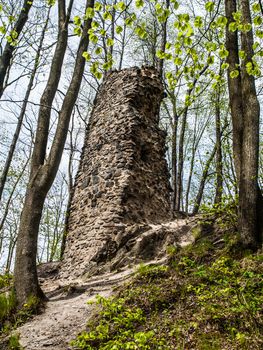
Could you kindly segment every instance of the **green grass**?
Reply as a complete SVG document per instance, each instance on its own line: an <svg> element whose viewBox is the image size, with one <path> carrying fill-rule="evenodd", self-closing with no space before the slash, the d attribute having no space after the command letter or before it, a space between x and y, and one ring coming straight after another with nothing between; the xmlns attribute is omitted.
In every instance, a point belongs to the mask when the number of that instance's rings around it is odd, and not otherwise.
<svg viewBox="0 0 263 350"><path fill-rule="evenodd" d="M157 350L188 349L205 350L230 349L259 350L263 348L263 331L262 316L263 294L263 255L261 251L255 254L243 252L236 246L237 238L234 234L218 233L215 241L215 232L211 232L197 238L197 243L182 250L170 249L170 260L168 266L140 266L136 278L130 283L121 289L116 297L108 299L98 298L97 303L100 307L97 316L90 321L85 331L75 339L74 345L76 349L122 350L126 349ZM218 249L214 242L219 239L223 242Z"/></svg>

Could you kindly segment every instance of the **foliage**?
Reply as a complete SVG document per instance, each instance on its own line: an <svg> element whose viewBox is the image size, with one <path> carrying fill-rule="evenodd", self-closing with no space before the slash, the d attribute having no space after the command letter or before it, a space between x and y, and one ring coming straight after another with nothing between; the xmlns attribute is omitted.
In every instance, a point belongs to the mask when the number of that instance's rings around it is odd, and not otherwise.
<svg viewBox="0 0 263 350"><path fill-rule="evenodd" d="M151 265L147 266L141 265L134 280L122 288L116 297L107 299L98 296L97 303L101 308L96 317L89 322L87 329L73 342L77 349L203 349L261 349L263 344L262 332L263 328L262 319L263 287L262 275L263 271L263 259L262 252L254 254L245 251L243 255L237 255L234 246L235 239L222 232L220 237L224 244L218 248L214 236L214 230L210 229L210 234L206 231L200 233L196 243L180 250L170 248L171 258L168 266Z"/></svg>
<svg viewBox="0 0 263 350"><path fill-rule="evenodd" d="M9 339L9 343L8 345L10 350L23 350L23 349L19 342L19 335L13 334L15 335L11 335Z"/></svg>
<svg viewBox="0 0 263 350"><path fill-rule="evenodd" d="M115 349L136 349L138 348L146 350L151 348L146 344L153 339L154 331L144 332L136 331L136 328L145 322L145 317L141 308L131 308L125 305L125 299L121 298L115 300L111 298L109 300L99 296L97 298L97 304L102 306L102 310L99 315L100 315L101 321L98 325L93 327L92 323L90 324L91 330L87 332L83 332L73 344L80 349L91 349L95 348L108 350Z"/></svg>
<svg viewBox="0 0 263 350"><path fill-rule="evenodd" d="M0 275L0 289L4 288L5 287L9 287L11 284L13 277L12 275L8 274L3 274L5 275Z"/></svg>
<svg viewBox="0 0 263 350"><path fill-rule="evenodd" d="M40 300L34 296L30 296L25 304L19 309L17 309L17 302L15 294L13 287L9 285L9 290L0 293L0 334L9 333L11 330L16 328L24 323L29 319L35 314L38 313L41 305Z"/></svg>
<svg viewBox="0 0 263 350"><path fill-rule="evenodd" d="M8 292L1 293L0 296L0 324L2 325L12 314L15 308L16 304L16 300L15 295L13 291L6 291Z"/></svg>

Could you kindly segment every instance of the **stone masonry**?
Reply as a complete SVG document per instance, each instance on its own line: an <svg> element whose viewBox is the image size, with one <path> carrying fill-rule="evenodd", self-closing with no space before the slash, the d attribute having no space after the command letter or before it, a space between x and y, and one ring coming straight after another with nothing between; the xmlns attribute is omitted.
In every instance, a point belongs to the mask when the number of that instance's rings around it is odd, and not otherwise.
<svg viewBox="0 0 263 350"><path fill-rule="evenodd" d="M77 277L88 273L97 266L101 266L115 257L120 249L128 251L133 239L139 236L150 223L156 224L170 220L170 191L168 170L165 159L165 132L158 127L158 119L160 103L163 97L163 86L154 68L145 67L141 69L136 67L118 71L114 71L107 74L98 92L88 126L79 169L76 178L73 197L70 210L68 236L61 271L61 277L68 275Z"/></svg>

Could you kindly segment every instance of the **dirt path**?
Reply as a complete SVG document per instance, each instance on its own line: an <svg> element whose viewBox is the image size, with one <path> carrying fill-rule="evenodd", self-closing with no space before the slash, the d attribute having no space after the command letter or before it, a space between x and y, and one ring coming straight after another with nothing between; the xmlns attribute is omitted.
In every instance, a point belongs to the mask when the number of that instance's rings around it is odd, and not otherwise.
<svg viewBox="0 0 263 350"><path fill-rule="evenodd" d="M69 286L65 281L55 280L48 280L43 283L42 288L49 298L44 313L36 316L31 320L17 329L15 333L20 334L20 344L27 350L70 350L69 342L84 328L88 318L91 317L95 306L86 303L95 299L96 295L100 294L102 296L107 297L113 294L116 287L126 282L134 273L138 267L138 265L131 268L124 268L116 272L108 273L90 278L88 281L77 280L71 281ZM180 238L178 244L182 246L192 243L193 238L189 229ZM186 223L181 220L180 224L172 222L167 225L176 232L180 228ZM149 261L145 264L155 263L160 264L165 263L166 258ZM156 229L160 229L159 225Z"/></svg>
<svg viewBox="0 0 263 350"><path fill-rule="evenodd" d="M45 312L36 316L30 321L17 329L16 332L20 334L20 344L27 350L47 349L56 350L62 350L71 349L69 343L85 326L87 319L91 316L95 306L86 303L95 299L96 295L100 294L101 296L108 297L113 293L113 289L126 281L134 272L133 268L113 274L109 273L89 280L85 285L79 280L72 283L68 286L59 285L57 281L49 282L43 289L50 298L46 305Z"/></svg>

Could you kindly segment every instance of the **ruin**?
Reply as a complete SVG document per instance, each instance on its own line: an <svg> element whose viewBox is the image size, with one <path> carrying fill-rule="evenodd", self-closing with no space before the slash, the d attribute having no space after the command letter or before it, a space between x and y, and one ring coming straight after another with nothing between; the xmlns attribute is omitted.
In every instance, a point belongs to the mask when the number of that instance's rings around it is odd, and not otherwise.
<svg viewBox="0 0 263 350"><path fill-rule="evenodd" d="M61 269L61 276L66 276L70 270L70 276L78 276L89 273L106 262L114 260L120 250L124 254L136 243L136 239L144 232L149 229L149 224L157 224L171 219L169 174L165 158L165 132L159 128L158 123L160 103L164 95L162 83L157 73L153 68L145 67L140 69L136 67L117 71L112 71L106 75L97 95L88 125L79 168L76 178L73 196L70 210L68 234L64 258Z"/></svg>

